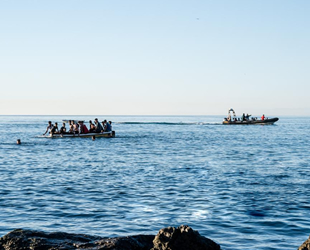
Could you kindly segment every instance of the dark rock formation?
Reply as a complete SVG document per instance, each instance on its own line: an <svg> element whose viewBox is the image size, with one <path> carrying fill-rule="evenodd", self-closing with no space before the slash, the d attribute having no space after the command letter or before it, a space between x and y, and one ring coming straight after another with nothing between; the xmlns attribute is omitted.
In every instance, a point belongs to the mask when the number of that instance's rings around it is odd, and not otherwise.
<svg viewBox="0 0 310 250"><path fill-rule="evenodd" d="M220 250L220 246L211 240L200 235L199 233L188 226L183 226L183 225L177 228L171 227L161 229L153 241L154 247L150 250Z"/></svg>
<svg viewBox="0 0 310 250"><path fill-rule="evenodd" d="M153 246L152 241L155 237L152 235L142 235L126 237L109 238L105 238L80 234L71 234L58 232L52 233L48 233L37 231L17 229L0 238L0 250L24 250L28 249L39 250L43 250L48 249L53 250L64 249L68 250L79 249L100 249L123 250L149 250Z"/></svg>
<svg viewBox="0 0 310 250"><path fill-rule="evenodd" d="M97 236L92 236L81 234L73 234L57 232L52 233L48 233L37 231L17 229L0 238L0 250L25 250L29 249L36 250L74 250L79 249L96 250L100 249L121 250L187 250L219 250L220 246L215 243L211 240L199 235L199 233L186 226L181 226L177 228L172 228L172 227L161 229L154 240L154 235L142 235L123 237L109 238L105 238Z"/></svg>
<svg viewBox="0 0 310 250"><path fill-rule="evenodd" d="M310 235L309 238L297 249L300 250L310 250Z"/></svg>

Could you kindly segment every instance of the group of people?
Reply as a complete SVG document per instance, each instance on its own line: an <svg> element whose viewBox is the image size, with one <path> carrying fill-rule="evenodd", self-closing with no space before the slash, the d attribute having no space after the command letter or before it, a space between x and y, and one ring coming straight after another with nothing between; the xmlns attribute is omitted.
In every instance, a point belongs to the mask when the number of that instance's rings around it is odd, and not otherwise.
<svg viewBox="0 0 310 250"><path fill-rule="evenodd" d="M252 117L250 120L251 115L243 113L241 117L241 119L236 117L232 118L231 117L230 112L227 118L224 119L227 121L248 121L253 120L251 121L256 121L257 119L256 117ZM264 113L261 117L261 120L265 120L265 118Z"/></svg>
<svg viewBox="0 0 310 250"><path fill-rule="evenodd" d="M56 134L54 133L63 134L81 134L94 133L111 132L112 130L112 122L110 121L105 120L100 123L97 118L94 120L94 124L90 119L89 124L89 129L84 123L84 121L78 121L70 120L68 121L69 125L69 127L67 131L66 124L64 121L62 126L59 130L58 125L58 123L52 124L51 120L50 122L49 120L47 128L43 135L47 134L48 132L51 134Z"/></svg>
<svg viewBox="0 0 310 250"><path fill-rule="evenodd" d="M249 121L250 120L250 116L252 115L247 114L246 116L244 112L241 118L242 121ZM261 120L265 120L265 118L264 113L261 117ZM252 117L252 120L257 120L257 118L255 117L256 118Z"/></svg>
<svg viewBox="0 0 310 250"><path fill-rule="evenodd" d="M251 115L247 114L246 113L246 116L244 112L241 117L241 120L244 121L248 121L249 120Z"/></svg>

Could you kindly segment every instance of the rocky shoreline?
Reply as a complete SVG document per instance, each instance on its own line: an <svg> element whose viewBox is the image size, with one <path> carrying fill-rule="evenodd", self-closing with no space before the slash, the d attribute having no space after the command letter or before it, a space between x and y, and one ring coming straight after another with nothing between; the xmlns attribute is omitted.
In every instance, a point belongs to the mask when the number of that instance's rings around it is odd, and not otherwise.
<svg viewBox="0 0 310 250"><path fill-rule="evenodd" d="M310 250L310 235L309 238L297 249L300 250Z"/></svg>
<svg viewBox="0 0 310 250"><path fill-rule="evenodd" d="M40 231L17 229L0 238L0 250L24 250L28 249L35 250L75 250L79 249L94 250L106 249L113 250L221 250L220 246L212 240L200 235L199 233L188 226L181 225L180 227L169 227L161 229L156 236L154 235L137 235L133 236L109 238L105 237L93 236L82 234L72 234L61 232L48 233ZM310 250L310 237L297 249L300 250Z"/></svg>
<svg viewBox="0 0 310 250"><path fill-rule="evenodd" d="M161 229L157 235L139 235L124 237L106 238L97 236L93 236L81 234L72 234L60 232L47 233L40 231L17 229L0 238L0 250L24 250L28 249L37 250L74 250L79 249L96 250L100 249L121 250L188 250L192 249L199 250L220 250L220 246L213 241L201 235L188 226L183 225L179 227L170 227Z"/></svg>

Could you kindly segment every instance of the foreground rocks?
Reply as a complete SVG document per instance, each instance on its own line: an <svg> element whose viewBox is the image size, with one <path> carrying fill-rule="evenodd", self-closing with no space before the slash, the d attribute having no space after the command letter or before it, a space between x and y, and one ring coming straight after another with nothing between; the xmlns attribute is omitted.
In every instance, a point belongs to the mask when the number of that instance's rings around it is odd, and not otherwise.
<svg viewBox="0 0 310 250"><path fill-rule="evenodd" d="M171 227L161 229L157 235L140 235L124 237L109 238L105 238L97 236L92 236L80 234L71 234L58 232L52 233L48 233L37 231L17 229L0 238L0 250L24 250L28 249L37 250L58 250L89 249L87 250L96 249L125 250L220 250L220 246L211 240L200 235L199 233L188 226L181 226L177 228Z"/></svg>
<svg viewBox="0 0 310 250"><path fill-rule="evenodd" d="M297 249L300 250L310 250L310 237Z"/></svg>
<svg viewBox="0 0 310 250"><path fill-rule="evenodd" d="M173 249L184 250L192 249L199 250L220 250L220 246L211 240L200 235L198 232L187 226L181 226L177 228L171 227L165 228L160 230L153 241L154 247L150 250L175 250Z"/></svg>

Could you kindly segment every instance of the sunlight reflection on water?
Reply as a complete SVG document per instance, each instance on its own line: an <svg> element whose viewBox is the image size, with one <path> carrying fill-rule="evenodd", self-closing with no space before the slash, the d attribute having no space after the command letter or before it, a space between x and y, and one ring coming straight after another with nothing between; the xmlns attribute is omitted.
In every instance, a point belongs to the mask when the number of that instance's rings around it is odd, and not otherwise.
<svg viewBox="0 0 310 250"><path fill-rule="evenodd" d="M61 121L63 117L43 117L39 116L19 117L9 117L1 116L0 121L0 179L0 207L2 212L0 216L0 230L1 236L15 228L26 228L50 231L61 231L109 236L140 234L156 234L161 227L188 224L203 235L216 241L225 249L295 249L309 236L309 180L304 177L309 175L309 118L281 118L276 126L217 126L222 117L109 117L114 123L116 138L109 139L103 138L93 141L88 138L45 139L36 137L44 132L47 120ZM22 145L15 145L17 138L21 138Z"/></svg>

